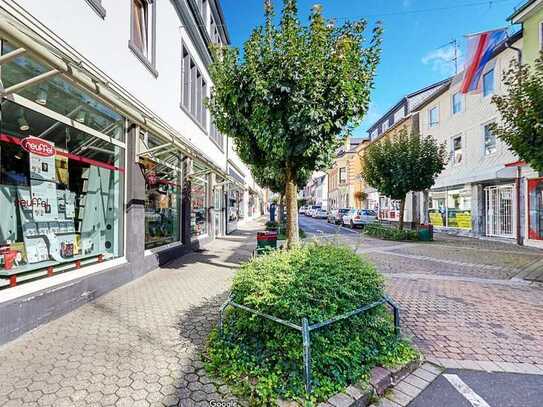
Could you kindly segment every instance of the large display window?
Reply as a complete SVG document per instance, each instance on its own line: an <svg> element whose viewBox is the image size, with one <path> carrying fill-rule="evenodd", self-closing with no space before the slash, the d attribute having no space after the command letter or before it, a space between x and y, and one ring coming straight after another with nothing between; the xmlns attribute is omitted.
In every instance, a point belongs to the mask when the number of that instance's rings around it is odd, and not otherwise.
<svg viewBox="0 0 543 407"><path fill-rule="evenodd" d="M543 240L543 178L535 179L528 180L528 208L529 220L528 218L529 226L528 235L529 239L538 240Z"/></svg>
<svg viewBox="0 0 543 407"><path fill-rule="evenodd" d="M99 138L4 98L1 102L0 139L0 206L2 213L0 220L0 270L11 275L55 267L60 264L71 262L79 267L82 261L102 261L121 256L123 252L122 231L123 227L124 149L107 141L107 137Z"/></svg>
<svg viewBox="0 0 543 407"><path fill-rule="evenodd" d="M471 195L471 188L459 188L442 191L431 191L429 195L429 218L432 225L439 227L447 227L468 230L472 230Z"/></svg>
<svg viewBox="0 0 543 407"><path fill-rule="evenodd" d="M208 233L208 183L206 178L201 176L202 177L196 177L192 180L191 189L191 235L194 237L198 237Z"/></svg>

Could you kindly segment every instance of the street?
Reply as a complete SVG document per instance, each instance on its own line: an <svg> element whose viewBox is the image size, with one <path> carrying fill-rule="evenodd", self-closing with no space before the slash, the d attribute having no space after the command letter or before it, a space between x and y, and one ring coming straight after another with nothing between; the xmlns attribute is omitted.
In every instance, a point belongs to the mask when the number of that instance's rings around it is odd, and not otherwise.
<svg viewBox="0 0 543 407"><path fill-rule="evenodd" d="M327 224L325 220L317 220L301 215L300 225L310 238L337 240L355 247L359 253L375 263L379 271L385 275L388 293L399 303L402 314L402 329L422 351L427 359L439 365L453 369L444 373L457 376L486 402L472 405L497 407L508 406L540 406L543 398L543 287L515 279L524 269L541 259L541 251L500 242L456 237L436 234L434 242L393 242L374 239L363 235L359 229L352 230ZM442 374L409 405L415 407L451 406L455 407L472 406L465 396Z"/></svg>

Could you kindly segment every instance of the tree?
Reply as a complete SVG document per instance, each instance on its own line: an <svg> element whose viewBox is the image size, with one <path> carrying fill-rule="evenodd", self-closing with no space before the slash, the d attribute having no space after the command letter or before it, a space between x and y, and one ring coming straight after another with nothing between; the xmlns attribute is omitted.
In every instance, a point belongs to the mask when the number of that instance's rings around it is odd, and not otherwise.
<svg viewBox="0 0 543 407"><path fill-rule="evenodd" d="M400 200L400 219L399 228L403 229L404 223L405 201L407 193L411 191L422 191L430 188L435 184L435 179L445 167L447 158L445 144L439 145L431 135L423 137L415 134L410 134L405 130L392 139L389 138L372 143L367 149L362 159L362 175L366 182L381 193L395 200Z"/></svg>
<svg viewBox="0 0 543 407"><path fill-rule="evenodd" d="M513 61L510 68L504 75L504 82L508 91L502 96L494 96L492 100L497 107L502 119L501 123L494 123L491 128L494 133L519 155L520 159L525 161L538 171L543 172L543 55L536 60L533 71L528 65L522 65L517 61Z"/></svg>
<svg viewBox="0 0 543 407"><path fill-rule="evenodd" d="M362 119L367 110L375 72L380 56L381 28L378 24L374 29L371 41L366 45L364 34L367 24L363 20L338 27L323 19L321 6L314 6L307 26L302 26L297 16L296 0L283 0L283 10L278 27L273 24L274 11L271 1L265 0L265 25L255 28L245 45L243 59L235 48L214 47L214 62L210 69L214 85L208 105L218 129L233 139L237 153L244 162L257 169L271 167L278 169L277 176L284 181L288 215L287 227L288 247L296 245L299 239L297 197L301 172L307 173L326 168L332 160L335 151L351 128Z"/></svg>

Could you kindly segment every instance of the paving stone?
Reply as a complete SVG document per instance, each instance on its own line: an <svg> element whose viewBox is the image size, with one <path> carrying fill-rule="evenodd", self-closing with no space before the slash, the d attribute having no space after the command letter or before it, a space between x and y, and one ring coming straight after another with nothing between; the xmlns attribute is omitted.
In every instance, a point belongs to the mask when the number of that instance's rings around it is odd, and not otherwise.
<svg viewBox="0 0 543 407"><path fill-rule="evenodd" d="M394 388L394 389L389 392L386 396L386 400L387 399L403 407L408 405L412 400L414 397Z"/></svg>
<svg viewBox="0 0 543 407"><path fill-rule="evenodd" d="M412 374L412 375L407 376L403 381L417 388L422 390L426 388L426 387L431 383L427 381L416 376Z"/></svg>
<svg viewBox="0 0 543 407"><path fill-rule="evenodd" d="M347 394L343 393L339 393L328 399L328 403L335 407L349 407L354 404L355 400L350 396Z"/></svg>
<svg viewBox="0 0 543 407"><path fill-rule="evenodd" d="M370 383L373 387L378 395L383 395L386 389L387 389L391 386L393 382L392 380L392 376L390 371L384 368L380 367L374 367L371 372Z"/></svg>

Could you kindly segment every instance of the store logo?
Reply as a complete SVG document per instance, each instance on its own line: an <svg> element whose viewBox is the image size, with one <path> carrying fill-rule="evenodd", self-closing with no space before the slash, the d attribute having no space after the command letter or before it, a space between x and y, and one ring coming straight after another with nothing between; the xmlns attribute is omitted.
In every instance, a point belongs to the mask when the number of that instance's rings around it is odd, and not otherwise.
<svg viewBox="0 0 543 407"><path fill-rule="evenodd" d="M30 153L45 157L50 157L55 155L55 150L54 146L50 143L37 137L29 136L22 140L21 145L23 149Z"/></svg>

